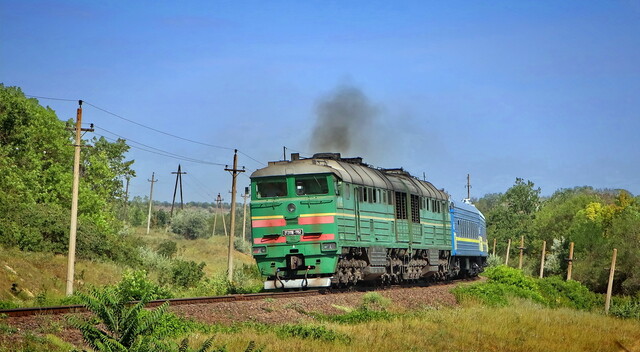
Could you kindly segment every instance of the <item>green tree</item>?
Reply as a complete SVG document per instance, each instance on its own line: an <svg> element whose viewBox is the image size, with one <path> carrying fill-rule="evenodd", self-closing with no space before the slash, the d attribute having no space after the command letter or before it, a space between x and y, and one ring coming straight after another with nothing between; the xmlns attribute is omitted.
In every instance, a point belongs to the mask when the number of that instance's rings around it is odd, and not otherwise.
<svg viewBox="0 0 640 352"><path fill-rule="evenodd" d="M519 241L520 237L523 236L528 239L533 239L536 237L534 232L533 223L536 213L541 203L540 196L541 188L535 188L534 182L528 181L525 182L522 178L516 178L514 185L505 192L500 198L499 204L494 206L485 216L487 220L487 231L489 236L497 239L498 244L497 249L498 253L505 253L508 239L515 241Z"/></svg>
<svg viewBox="0 0 640 352"><path fill-rule="evenodd" d="M25 250L67 252L73 170L73 148L72 133L63 122L58 119L54 111L40 105L36 99L27 99L19 88L0 86L0 187L4 190L0 194L0 245L15 246ZM81 167L81 180L79 188L78 235L78 255L84 257L105 256L115 258L124 258L135 252L124 248L132 242L117 234L122 227L115 215L114 203L122 192L122 184L119 180L134 173L130 168L133 161L124 161L124 153L129 149L123 141L110 143L103 139L94 139L92 148L83 148L83 161Z"/></svg>

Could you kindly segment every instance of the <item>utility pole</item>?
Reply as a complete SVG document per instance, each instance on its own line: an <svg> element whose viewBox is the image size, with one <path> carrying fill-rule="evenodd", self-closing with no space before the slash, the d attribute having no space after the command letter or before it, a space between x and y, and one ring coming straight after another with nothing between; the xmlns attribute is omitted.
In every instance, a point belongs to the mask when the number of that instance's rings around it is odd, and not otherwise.
<svg viewBox="0 0 640 352"><path fill-rule="evenodd" d="M574 249L574 242L571 242L570 245L568 262L567 275L567 281L571 280L572 276L573 257Z"/></svg>
<svg viewBox="0 0 640 352"><path fill-rule="evenodd" d="M546 249L546 241L543 241L542 253L541 257L541 261L539 274L539 278L542 279L544 275L544 268Z"/></svg>
<svg viewBox="0 0 640 352"><path fill-rule="evenodd" d="M244 200L243 209L243 239L248 241L248 239L246 237L246 216L247 202L247 198L250 197L249 192L249 187L245 187L245 192L242 196Z"/></svg>
<svg viewBox="0 0 640 352"><path fill-rule="evenodd" d="M238 174L245 171L244 168L240 171L237 167L237 148L234 152L233 166L232 170L225 166L225 171L231 172L232 176L232 187L231 210L231 220L229 236L228 259L228 281L232 283L233 277L233 255L234 239L235 213L236 191L236 179Z"/></svg>
<svg viewBox="0 0 640 352"><path fill-rule="evenodd" d="M79 99L79 105L77 112L75 131L75 141L74 168L72 192L72 201L70 227L68 265L66 287L66 295L69 296L73 294L73 288L75 264L76 239L77 229L78 196L79 182L79 166L80 162L81 132L84 131L88 131L93 132L93 128L85 129L81 129L82 119L82 105L83 101Z"/></svg>
<svg viewBox="0 0 640 352"><path fill-rule="evenodd" d="M214 214L214 224L213 233L211 234L215 235L215 230L217 223L217 214L219 209L221 209L221 204L223 200L221 197L220 193L218 193L218 195L216 199L215 200L216 204L216 208ZM224 214L222 214L223 224L224 229L225 233L225 237L227 235L226 232L226 226L224 223Z"/></svg>
<svg viewBox="0 0 640 352"><path fill-rule="evenodd" d="M522 270L523 260L523 253L525 248L524 245L524 236L521 236L521 240L519 250L520 250L519 257L519 264L518 269Z"/></svg>
<svg viewBox="0 0 640 352"><path fill-rule="evenodd" d="M181 211L183 208L183 194L182 183L182 179L181 175L184 174L188 174L185 172L181 172L181 166L179 163L177 172L171 172L171 174L176 174L176 182L175 184L173 197L170 215L170 218L172 218L175 201L176 193L178 187L178 183L179 181L180 191L180 197Z"/></svg>
<svg viewBox="0 0 640 352"><path fill-rule="evenodd" d="M154 173L152 173L152 179L147 181L151 182L150 194L149 199L148 219L147 225L147 229L146 234L148 235L150 231L150 222L152 209L152 205L153 187L154 183L158 181L157 179L154 179Z"/></svg>

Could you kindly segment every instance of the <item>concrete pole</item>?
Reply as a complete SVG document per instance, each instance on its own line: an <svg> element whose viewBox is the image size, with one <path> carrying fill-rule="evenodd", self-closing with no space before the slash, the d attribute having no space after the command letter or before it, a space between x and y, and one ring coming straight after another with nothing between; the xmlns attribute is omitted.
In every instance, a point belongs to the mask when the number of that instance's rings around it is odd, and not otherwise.
<svg viewBox="0 0 640 352"><path fill-rule="evenodd" d="M546 241L543 241L543 245L541 258L541 262L540 269L539 278L543 278L544 268L545 259L546 249Z"/></svg>
<svg viewBox="0 0 640 352"><path fill-rule="evenodd" d="M570 249L568 262L567 277L567 281L571 280L572 274L572 269L573 263L572 265L573 260L574 246L574 242L571 242L570 245Z"/></svg>
<svg viewBox="0 0 640 352"><path fill-rule="evenodd" d="M156 181L157 183L157 181L154 177L154 173L152 173L152 179L147 181L151 182L150 194L149 198L148 217L147 227L146 234L148 235L150 231L150 222L152 210L152 206L153 186Z"/></svg>
<svg viewBox="0 0 640 352"><path fill-rule="evenodd" d="M610 306L610 302L612 293L612 289L614 277L615 268L617 253L617 249L614 249L613 252L612 262L610 270L608 285L605 304L605 314L608 314Z"/></svg>
<svg viewBox="0 0 640 352"><path fill-rule="evenodd" d="M75 264L76 240L77 228L77 224L79 177L80 149L81 143L82 104L80 99L78 109L77 109L75 145L73 176L72 195L69 246L67 275L66 286L66 295L69 296L73 294L73 288Z"/></svg>
<svg viewBox="0 0 640 352"><path fill-rule="evenodd" d="M508 265L509 257L510 253L511 239L508 239L508 243L506 255L505 260L505 265Z"/></svg>
<svg viewBox="0 0 640 352"><path fill-rule="evenodd" d="M232 174L232 184L231 207L231 213L229 237L228 256L228 281L232 283L233 277L233 256L234 242L235 220L236 188L236 180L237 176L240 172L244 172L244 170L238 170L237 165L237 149L234 152L233 168L231 169L225 168L226 171L230 171Z"/></svg>
<svg viewBox="0 0 640 352"><path fill-rule="evenodd" d="M492 253L495 257L496 252L496 248L497 240L498 239L494 238L493 243L493 253Z"/></svg>
<svg viewBox="0 0 640 352"><path fill-rule="evenodd" d="M522 269L523 260L524 242L524 236L521 236L521 240L519 250L520 250L519 255L519 264L518 269Z"/></svg>

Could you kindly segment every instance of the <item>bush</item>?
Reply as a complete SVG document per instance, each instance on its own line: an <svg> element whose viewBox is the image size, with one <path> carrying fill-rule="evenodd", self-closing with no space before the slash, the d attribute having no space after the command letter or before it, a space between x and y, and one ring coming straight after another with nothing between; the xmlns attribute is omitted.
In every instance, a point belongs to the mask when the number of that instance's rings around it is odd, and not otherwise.
<svg viewBox="0 0 640 352"><path fill-rule="evenodd" d="M177 243L173 241L169 240L168 240L159 244L157 250L158 254L164 256L168 258L172 258L177 252Z"/></svg>
<svg viewBox="0 0 640 352"><path fill-rule="evenodd" d="M492 254L490 254L487 259L487 266L490 267L495 267L500 265L503 263L503 259L496 255Z"/></svg>
<svg viewBox="0 0 640 352"><path fill-rule="evenodd" d="M140 300L145 299L150 300L170 298L173 296L170 291L157 285L147 278L147 273L143 270L134 271L128 270L123 275L122 279L116 287L116 290L123 296L130 300Z"/></svg>
<svg viewBox="0 0 640 352"><path fill-rule="evenodd" d="M234 249L238 251L247 254L251 254L252 247L251 244L240 237L236 237L234 240Z"/></svg>
<svg viewBox="0 0 640 352"><path fill-rule="evenodd" d="M565 281L561 278L557 276L537 280L541 295L545 298L547 305L551 307L567 307L582 310L591 310L597 306L601 306L601 301L600 296L590 291L587 287L576 281Z"/></svg>
<svg viewBox="0 0 640 352"><path fill-rule="evenodd" d="M183 236L187 239L207 238L211 236L208 225L208 220L209 216L205 211L199 210L184 210L180 212L173 218L171 226L172 232Z"/></svg>
<svg viewBox="0 0 640 352"><path fill-rule="evenodd" d="M187 288L190 287L195 287L205 275L203 269L206 264L203 261L199 264L193 261L174 260L172 264L170 282L175 285Z"/></svg>
<svg viewBox="0 0 640 352"><path fill-rule="evenodd" d="M229 286L229 293L258 293L263 287L263 280L258 268L256 265L248 265L244 264L241 266L234 268L233 282Z"/></svg>
<svg viewBox="0 0 640 352"><path fill-rule="evenodd" d="M628 297L613 297L612 300L609 313L612 315L622 318L627 318L640 320L640 297L634 298L626 296Z"/></svg>

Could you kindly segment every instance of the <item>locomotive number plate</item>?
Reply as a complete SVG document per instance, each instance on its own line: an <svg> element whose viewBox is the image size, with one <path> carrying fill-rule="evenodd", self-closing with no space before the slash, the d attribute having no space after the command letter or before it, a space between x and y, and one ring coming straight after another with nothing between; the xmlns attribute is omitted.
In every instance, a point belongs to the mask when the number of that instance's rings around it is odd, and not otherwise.
<svg viewBox="0 0 640 352"><path fill-rule="evenodd" d="M286 229L288 230L283 230L283 236L290 236L299 235L303 235L303 229Z"/></svg>

